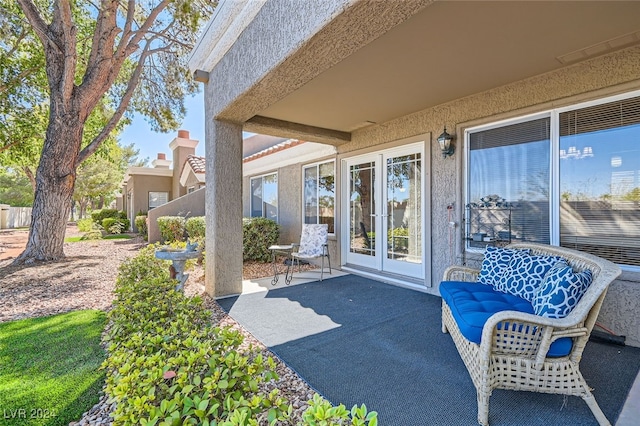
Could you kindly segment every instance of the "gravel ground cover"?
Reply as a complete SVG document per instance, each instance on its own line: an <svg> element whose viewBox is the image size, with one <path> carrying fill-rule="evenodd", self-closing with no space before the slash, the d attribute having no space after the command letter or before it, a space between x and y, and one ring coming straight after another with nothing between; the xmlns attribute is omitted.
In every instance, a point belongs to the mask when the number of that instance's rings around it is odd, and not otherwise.
<svg viewBox="0 0 640 426"><path fill-rule="evenodd" d="M18 319L37 317L84 309L97 309L108 311L113 299L113 292L119 264L126 259L135 256L140 248L146 244L140 236L125 240L103 240L69 243L65 243L65 259L58 262L47 262L29 266L11 266L12 259L5 258L9 251L4 251L5 257L0 259L0 296L3 306L0 312L0 322L12 321ZM278 387L282 396L288 399L294 408L293 424L297 423L307 406L306 402L315 393L299 376L275 356L279 381L265 384L264 390L268 391ZM185 295L201 295L208 309L212 312L213 320L223 326L230 326L242 332L247 346L252 345L268 356L274 356L269 350L225 313L216 302L204 293L204 282L203 269L197 266L190 274L185 287ZM111 425L109 414L112 410L104 394L98 403L71 425ZM247 280L272 275L272 265L255 262L246 262L243 274ZM0 248L15 247L17 240L15 233L2 233L0 237ZM80 235L74 226L68 226L66 237Z"/></svg>

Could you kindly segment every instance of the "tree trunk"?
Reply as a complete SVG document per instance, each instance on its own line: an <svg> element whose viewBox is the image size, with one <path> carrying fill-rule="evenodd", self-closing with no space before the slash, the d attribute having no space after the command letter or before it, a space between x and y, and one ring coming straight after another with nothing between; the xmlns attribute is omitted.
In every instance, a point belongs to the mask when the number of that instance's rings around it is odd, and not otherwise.
<svg viewBox="0 0 640 426"><path fill-rule="evenodd" d="M55 114L59 110L52 105L45 143L39 165L36 172L36 186L29 237L25 250L14 262L14 264L28 264L37 261L45 261L58 260L64 257L63 247L67 221L69 217L76 176L76 163L82 138L83 122L77 114Z"/></svg>

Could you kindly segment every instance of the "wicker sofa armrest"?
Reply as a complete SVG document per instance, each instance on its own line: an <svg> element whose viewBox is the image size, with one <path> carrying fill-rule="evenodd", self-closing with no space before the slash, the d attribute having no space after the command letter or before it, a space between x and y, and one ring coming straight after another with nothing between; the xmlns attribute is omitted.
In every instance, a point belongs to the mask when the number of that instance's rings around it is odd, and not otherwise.
<svg viewBox="0 0 640 426"><path fill-rule="evenodd" d="M443 275L443 281L456 281L475 282L479 273L478 269L457 265L453 265L446 269Z"/></svg>
<svg viewBox="0 0 640 426"><path fill-rule="evenodd" d="M491 316L484 325L481 339L480 352L480 357L490 357L493 352L520 354L535 359L535 365L537 369L542 368L551 344L558 339L566 337L587 339L590 333L581 320L575 316L570 316L560 319L554 319L517 311L501 311ZM499 324L502 324L501 329L497 329Z"/></svg>

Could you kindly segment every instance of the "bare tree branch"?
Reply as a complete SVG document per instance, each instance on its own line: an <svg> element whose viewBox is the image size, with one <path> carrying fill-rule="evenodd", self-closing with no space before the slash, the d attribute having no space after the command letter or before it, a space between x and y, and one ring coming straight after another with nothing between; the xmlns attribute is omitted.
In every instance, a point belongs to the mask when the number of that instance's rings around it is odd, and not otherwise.
<svg viewBox="0 0 640 426"><path fill-rule="evenodd" d="M77 160L76 166L80 164L96 151L118 123L126 111L140 79L146 58L153 52L150 48L150 44L147 44L127 85L127 88L118 105L113 115L101 131L80 153Z"/></svg>
<svg viewBox="0 0 640 426"><path fill-rule="evenodd" d="M29 166L24 166L22 167L23 171L28 178L31 184L33 190L35 193L36 187L36 181L35 176L33 172Z"/></svg>
<svg viewBox="0 0 640 426"><path fill-rule="evenodd" d="M42 43L45 47L49 45L58 46L48 37L48 26L41 16L39 11L32 0L17 0L18 4L27 18L27 19Z"/></svg>
<svg viewBox="0 0 640 426"><path fill-rule="evenodd" d="M99 59L103 59L111 56L116 36L119 31L116 20L117 16L118 0L103 0L96 21L96 27L93 37L91 50L87 65L87 74L85 78L90 77L99 65ZM105 56L106 51L110 54Z"/></svg>

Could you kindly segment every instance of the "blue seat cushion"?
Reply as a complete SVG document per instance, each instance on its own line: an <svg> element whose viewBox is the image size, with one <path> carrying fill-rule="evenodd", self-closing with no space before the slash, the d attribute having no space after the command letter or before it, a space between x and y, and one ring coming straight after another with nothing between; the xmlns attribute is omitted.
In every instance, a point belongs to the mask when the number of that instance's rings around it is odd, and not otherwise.
<svg viewBox="0 0 640 426"><path fill-rule="evenodd" d="M469 341L480 344L484 323L494 314L501 311L510 310L526 313L535 314L532 304L526 300L511 294L498 292L489 286L476 283L455 281L445 281L440 283L440 294L449 307L461 333ZM569 354L573 343L571 338L561 338L552 343L547 354L550 357L561 357Z"/></svg>

